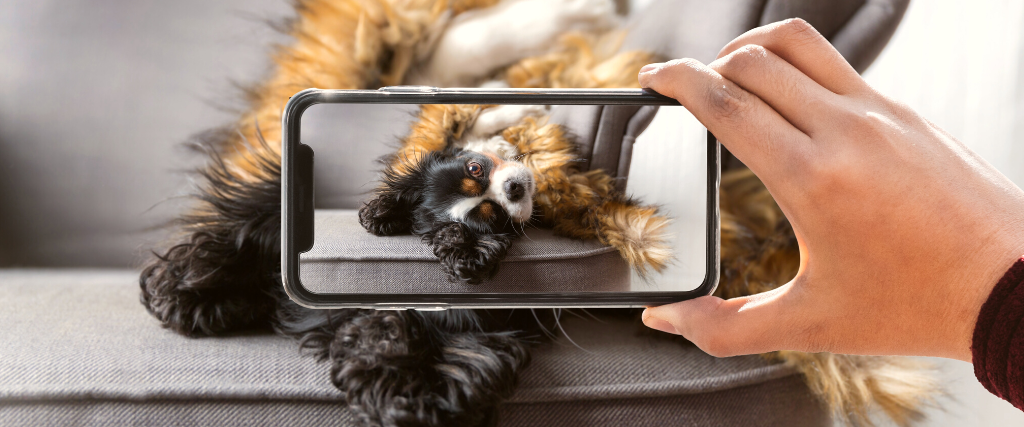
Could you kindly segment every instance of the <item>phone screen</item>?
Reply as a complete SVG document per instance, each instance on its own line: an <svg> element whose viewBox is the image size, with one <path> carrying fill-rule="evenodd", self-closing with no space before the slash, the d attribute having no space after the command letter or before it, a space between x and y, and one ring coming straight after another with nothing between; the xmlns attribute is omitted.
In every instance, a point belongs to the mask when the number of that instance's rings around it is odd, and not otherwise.
<svg viewBox="0 0 1024 427"><path fill-rule="evenodd" d="M717 184L708 168L717 165L717 145L698 121L681 106L360 104L322 103L306 108L299 121L299 141L313 150L313 236L311 249L298 254L298 275L302 287L313 296L441 294L499 295L688 292L706 284L717 239L717 219L709 187ZM590 193L592 199L571 200Z"/></svg>

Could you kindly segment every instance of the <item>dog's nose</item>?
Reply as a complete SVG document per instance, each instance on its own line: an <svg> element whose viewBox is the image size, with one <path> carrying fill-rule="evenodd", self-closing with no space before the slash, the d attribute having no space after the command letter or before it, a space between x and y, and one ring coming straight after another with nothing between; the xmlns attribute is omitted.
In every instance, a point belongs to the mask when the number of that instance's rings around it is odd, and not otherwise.
<svg viewBox="0 0 1024 427"><path fill-rule="evenodd" d="M518 201L524 196L525 192L525 186L521 183L515 180L509 180L504 183L504 190L507 196L509 201L514 202Z"/></svg>

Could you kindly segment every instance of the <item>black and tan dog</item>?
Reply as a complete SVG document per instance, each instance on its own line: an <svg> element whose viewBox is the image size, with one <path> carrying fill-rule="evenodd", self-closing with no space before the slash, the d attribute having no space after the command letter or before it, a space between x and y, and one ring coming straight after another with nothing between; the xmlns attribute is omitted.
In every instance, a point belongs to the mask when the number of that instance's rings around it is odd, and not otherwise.
<svg viewBox="0 0 1024 427"><path fill-rule="evenodd" d="M382 183L375 196L360 211L360 221L366 229L378 236L413 232L429 244L452 280L475 284L493 275L512 241L530 219L553 228L557 234L582 239L597 239L614 247L643 276L650 270L661 271L671 257L666 230L668 219L658 214L655 207L645 206L615 190L613 178L600 170L581 172L574 165L578 156L573 143L560 126L545 123L547 109L536 106L425 105L401 148L385 160L386 167ZM539 218L533 218L534 204Z"/></svg>
<svg viewBox="0 0 1024 427"><path fill-rule="evenodd" d="M142 304L167 327L188 336L215 335L238 329L270 326L280 333L298 338L302 346L331 363L331 381L345 394L350 408L367 425L476 425L493 422L496 405L514 390L518 373L529 360L527 337L539 327L531 314L526 320L502 311L458 310L439 312L304 309L286 298L280 285L280 110L291 95L308 87L352 89L411 83L470 86L496 80L511 87L635 87L637 69L655 59L643 52L617 53L614 6L605 0L297 0L297 16L287 28L294 43L280 48L273 56L276 66L270 78L248 90L249 109L233 126L203 135L199 144L211 156L195 206L181 220L171 244L149 262L141 276ZM647 231L656 237L660 219L655 212L614 193L609 177L599 171L580 173L564 166L576 156L560 127L526 115L497 133L523 155L519 161L533 172L531 201L556 230L572 237L601 239L617 247L635 266L657 269L668 256L646 244L629 249ZM722 281L717 294L725 298L759 292L784 284L795 274L800 259L792 230L764 187L748 170L726 171L722 181ZM899 424L911 423L932 389L927 377L906 359L784 352L768 354L803 371L812 390L841 418L869 424L868 411L878 407ZM389 167L390 180L399 183L433 159L456 158L464 175L491 174L496 159L444 150L486 112L481 107L434 106L424 108L411 136ZM437 231L404 217L389 216L389 208L405 209L386 183L363 211L364 226L380 234L409 231L425 234ZM498 220L499 210L477 204L430 208ZM470 282L490 274L487 266L466 268L449 263L453 277ZM463 192L485 192L493 185L475 180ZM510 201L519 190L509 187L503 197ZM505 215L517 215L514 207L501 207ZM523 204L527 188L513 203Z"/></svg>

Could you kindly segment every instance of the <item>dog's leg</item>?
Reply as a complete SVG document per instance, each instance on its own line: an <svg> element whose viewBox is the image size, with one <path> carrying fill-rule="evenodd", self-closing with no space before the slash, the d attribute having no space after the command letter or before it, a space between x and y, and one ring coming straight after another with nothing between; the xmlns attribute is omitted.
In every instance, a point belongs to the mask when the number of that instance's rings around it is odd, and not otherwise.
<svg viewBox="0 0 1024 427"><path fill-rule="evenodd" d="M615 181L600 169L581 173L571 167L573 160L577 158L573 144L559 126L551 124L539 126L535 123L524 123L503 131L503 137L514 143L521 152L532 153L524 157L523 163L533 171L536 178L537 191L535 201L543 221L553 226L557 234L580 239L596 238L604 243L615 247L639 274L644 275L650 270L661 271L672 258L667 233L668 219L658 213L656 208L644 206L619 194L615 189Z"/></svg>
<svg viewBox="0 0 1024 427"><path fill-rule="evenodd" d="M348 405L361 421L368 425L397 426L477 426L494 424L497 403L510 395L516 384L518 373L529 362L526 345L511 332L489 332L483 329L475 311L455 310L442 316L412 311L373 311L365 310L339 326L329 346L332 383L345 394Z"/></svg>
<svg viewBox="0 0 1024 427"><path fill-rule="evenodd" d="M644 205L617 192L612 178L602 171L596 170L584 173L568 174L564 177L565 184L548 187L548 191L543 198L549 204L540 208L553 218L554 229L558 234L579 238L595 238L605 244L616 248L622 256L641 277L645 277L652 271L662 271L672 259L671 240L668 230L669 219L658 212L657 207Z"/></svg>
<svg viewBox="0 0 1024 427"><path fill-rule="evenodd" d="M452 281L459 281L469 284L477 284L497 273L500 262L504 257L512 241L511 237L501 234L493 234L475 235L466 225L456 222L451 222L438 227L422 236L423 241L430 245L435 255L439 258L443 270Z"/></svg>
<svg viewBox="0 0 1024 427"><path fill-rule="evenodd" d="M614 27L619 19L615 14L615 4L610 0L507 0L492 7L467 12L453 19L437 44L429 60L409 75L410 83L443 86L468 86L506 66L525 58L543 53L551 47L559 36L568 31L602 31Z"/></svg>
<svg viewBox="0 0 1024 427"><path fill-rule="evenodd" d="M585 216L590 217L583 222L595 224L598 231L598 237L601 242L616 248L623 257L641 277L646 277L652 271L662 271L672 259L672 252L668 230L669 219L659 213L657 208L652 206L644 206L634 201L619 196L602 203L598 209L586 212Z"/></svg>
<svg viewBox="0 0 1024 427"><path fill-rule="evenodd" d="M490 137L508 128L521 122L524 118L528 117L539 118L545 116L549 113L549 107L542 105L500 105L494 107L482 110L470 128L466 139L474 139Z"/></svg>
<svg viewBox="0 0 1024 427"><path fill-rule="evenodd" d="M189 336L217 334L229 330L266 324L276 302L269 291L279 286L280 171L276 159L261 157L262 151L249 154L266 168L259 174L239 174L214 154L210 165L201 171L207 183L197 196L203 202L203 208L194 211L182 219L183 226L179 235L169 249L149 260L140 277L141 299L144 306L166 327Z"/></svg>

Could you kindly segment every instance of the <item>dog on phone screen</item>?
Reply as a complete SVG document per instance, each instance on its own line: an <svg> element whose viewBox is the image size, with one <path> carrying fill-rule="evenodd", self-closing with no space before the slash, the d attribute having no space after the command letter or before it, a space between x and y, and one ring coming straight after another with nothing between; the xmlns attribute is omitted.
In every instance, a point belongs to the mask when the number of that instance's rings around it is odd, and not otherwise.
<svg viewBox="0 0 1024 427"><path fill-rule="evenodd" d="M452 310L440 312L305 309L288 300L280 281L281 108L290 96L309 87L359 89L402 84L474 86L496 81L511 87L635 87L637 69L656 58L644 52L618 52L618 18L611 0L295 0L296 17L285 27L293 42L275 51L273 73L248 91L248 109L226 130L203 133L198 144L209 156L193 208L181 218L170 243L150 259L140 275L141 302L164 326L187 336L215 335L268 325L331 364L330 380L345 396L348 407L362 424L393 426L494 425L499 403L510 395L529 358L529 344L551 318L535 319L529 310ZM632 251L637 220L656 227L658 214L616 193L607 173L567 168L577 156L572 142L560 127L546 122L544 111L482 106L425 106L399 151L387 162L382 184L360 214L363 225L375 234L416 233L428 240L453 279L475 284L493 274L516 229L534 217L569 237L601 239L616 248L635 266L657 267L648 245ZM717 295L729 297L763 291L786 283L798 269L799 253L788 223L760 182L745 170L724 173L722 184L722 280ZM837 415L865 423L870 408L880 408L900 424L912 421L928 391L927 383L900 359L785 352L768 354L804 372L808 384Z"/></svg>
<svg viewBox="0 0 1024 427"><path fill-rule="evenodd" d="M413 232L431 246L451 280L474 284L494 275L512 241L532 218L535 204L542 224L554 227L557 233L578 238L595 238L616 248L638 273L644 275L650 270L661 271L671 257L666 230L668 219L658 214L657 208L643 205L615 190L613 178L600 170L582 172L575 169L575 146L560 126L545 123L548 110L542 106L507 105L487 107L472 105L425 105L401 149L386 159L383 181L374 198L360 209L360 222L368 230L377 236Z"/></svg>

